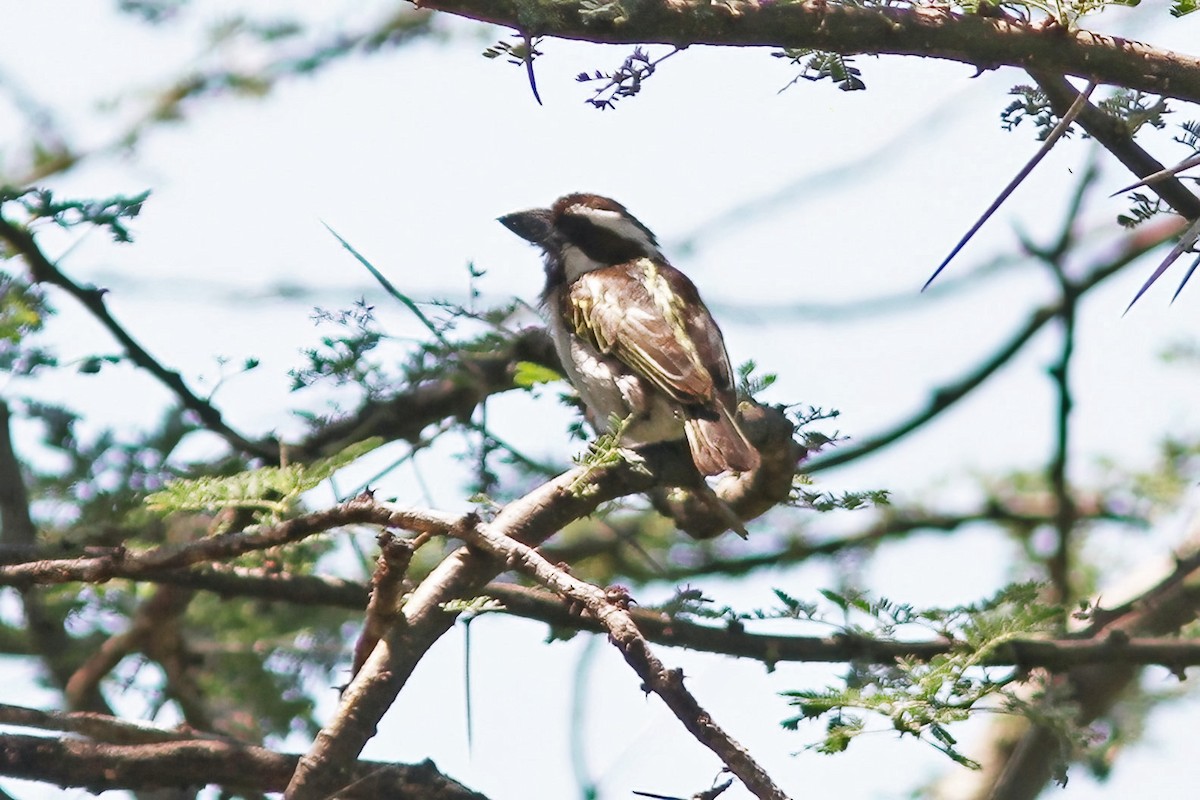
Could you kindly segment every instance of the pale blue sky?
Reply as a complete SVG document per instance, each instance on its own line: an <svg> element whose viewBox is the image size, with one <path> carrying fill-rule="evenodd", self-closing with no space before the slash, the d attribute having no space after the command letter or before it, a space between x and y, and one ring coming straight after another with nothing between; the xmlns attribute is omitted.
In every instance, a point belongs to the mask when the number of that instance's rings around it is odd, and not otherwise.
<svg viewBox="0 0 1200 800"><path fill-rule="evenodd" d="M130 247L66 235L44 240L72 277L108 286L111 309L151 351L202 390L217 378L216 356L261 358L261 368L222 387L216 398L232 424L251 433L299 431L285 373L315 339L310 306L345 307L372 284L320 224L326 221L412 297L464 296L468 260L489 271L481 285L488 299L535 298L542 282L539 257L494 218L577 189L613 195L651 226L715 308L735 363L752 357L780 378L766 399L840 408L839 430L861 439L904 417L925 401L930 387L954 377L997 345L1054 287L1033 268L1003 279L988 279L951 298L916 294L933 267L1037 146L1028 125L1008 134L997 123L1009 86L1027 79L1008 68L974 78L968 67L925 60L857 58L869 90L855 94L805 82L778 95L793 73L765 52L697 47L667 60L641 96L603 113L587 105L577 71L614 68L629 50L547 41L537 68L544 108L533 103L522 71L478 54L502 32L451 23L452 43L424 43L381 56L350 59L312 79L288 80L263 102L223 99L202 103L184 124L152 131L133 158L107 158L51 183L67 195L154 191ZM473 625L476 743L467 753L462 710L461 628L433 648L364 755L380 759L433 760L446 772L494 798L574 796L567 749L567 699L582 640L545 646L541 626L493 617ZM1192 336L1200 285L1168 309L1174 274L1122 319L1121 313L1152 262L1096 291L1082 308L1074 384L1079 477L1096 454L1145 463L1163 430L1195 431L1194 375L1161 367L1156 356L1167 343ZM70 131L100 144L146 101L129 86L151 88L193 61L193 39L117 20L104 6L57 1L7 6L0 36L0 76L49 101ZM667 663L684 668L697 695L795 797L897 798L954 766L927 747L882 732L835 759L798 751L820 731L782 734L775 723L789 712L774 692L827 682L826 668L784 666L771 675L755 664L665 650ZM890 488L901 502L921 497L968 505L980 471L1041 467L1049 452L1052 393L1043 371L1056 355L1057 339L1049 329L1030 352L929 429L880 457L819 478L826 489ZM589 699L589 764L607 798L627 798L631 789L686 795L703 787L717 767L605 647L599 647ZM952 539L925 537L880 554L865 573L872 589L915 604L978 600L1008 580L1009 543L973 530ZM1035 237L1053 232L1090 146L1076 139L1059 146L943 277L954 279L1013 242L1013 222ZM1179 731L1196 702L1159 713L1146 744L1121 759L1112 784L1100 789L1076 769L1062 800L1170 793L1189 738ZM58 399L86 394L97 425L138 426L168 399L150 379L120 367L95 378L64 378L6 389ZM570 415L547 393L497 401L489 417L499 433L541 458L565 460L579 447L562 433ZM1098 534L1094 547L1106 562L1150 575L1186 531L1184 514L1148 534ZM772 585L808 598L835 579L828 565L815 564L737 584L703 582L709 595L741 607L770 605ZM908 312L837 322L786 313L809 303L843 305L894 292L912 295ZM64 297L48 334L68 354L91 353L104 336ZM439 507L464 507L449 442L421 461ZM1196 39L1198 20L1171 21L1163 11L1138 37L1186 50ZM1092 198L1093 253L1111 245L1123 199ZM778 195L772 210L705 236L708 226L741 204ZM424 502L410 471L401 470L381 487L403 502ZM319 14L369 18L387 3L326 3ZM420 334L404 310L377 301L392 330ZM522 758L533 742L543 756L534 788ZM1105 188L1128 184L1127 174L1103 157ZM1163 161L1186 155L1162 136L1151 139ZM0 105L0 142L17 135L9 110ZM240 4L197 2L207 20ZM1092 27L1119 28L1129 16L1109 12ZM299 302L280 295L281 285L311 289ZM822 531L859 524L845 518L819 522ZM11 686L23 667L0 661ZM699 233L698 247L686 252L674 245ZM19 798L52 796L20 785ZM96 108L121 94L116 113ZM193 454L215 445L198 436Z"/></svg>

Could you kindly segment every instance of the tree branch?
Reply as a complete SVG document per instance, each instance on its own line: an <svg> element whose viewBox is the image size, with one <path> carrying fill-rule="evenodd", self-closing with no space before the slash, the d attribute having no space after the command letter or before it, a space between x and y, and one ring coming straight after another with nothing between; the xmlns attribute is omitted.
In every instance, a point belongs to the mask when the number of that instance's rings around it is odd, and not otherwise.
<svg viewBox="0 0 1200 800"><path fill-rule="evenodd" d="M401 440L417 443L428 426L446 419L469 420L475 409L486 397L516 388L513 378L518 362L527 361L561 369L549 336L543 328L525 328L503 346L487 354L464 354L455 360L439 378L412 385L386 399L368 401L352 416L325 424L301 443L288 448L289 460L304 461L334 454L350 444L378 435L388 441Z"/></svg>
<svg viewBox="0 0 1200 800"><path fill-rule="evenodd" d="M592 4L554 0L412 0L416 6L516 29L528 34L618 44L660 43L680 47L702 44L751 47L810 48L847 54L883 54L931 57L966 63L981 71L1005 66L1022 67L1033 64L1044 70L1200 103L1200 59L1125 39L1082 30L1071 31L1043 21L1029 23L999 17L957 13L936 6L896 6L868 8L822 0L798 2L762 2L755 0L714 4L708 0L665 0L661 2L612 2L598 9Z"/></svg>
<svg viewBox="0 0 1200 800"><path fill-rule="evenodd" d="M20 465L13 447L10 426L11 417L7 404L0 400L0 543L22 547L35 547L37 542L37 530L30 513L29 502ZM40 588L26 584L19 587L26 628L32 647L58 687L65 687L75 669L75 653L65 629L63 617L50 609ZM101 712L111 711L107 702L96 688L75 698L74 709Z"/></svg>
<svg viewBox="0 0 1200 800"><path fill-rule="evenodd" d="M964 398L1015 357L1043 326L1062 315L1065 301L1061 298L1035 309L1017 331L989 357L967 374L953 382L934 389L925 407L888 430L863 440L855 446L836 450L827 455L814 458L806 462L803 471L811 473L848 463L890 445L914 432ZM1074 284L1074 302L1147 252L1176 236L1180 229L1179 221L1173 217L1125 236L1119 254L1093 269ZM1071 101L1079 95L1072 89Z"/></svg>
<svg viewBox="0 0 1200 800"><path fill-rule="evenodd" d="M186 409L195 413L207 428L219 434L237 449L274 463L279 461L278 443L271 441L252 441L228 426L217 408L191 391L178 372L167 368L150 355L108 311L104 301L104 291L93 287L84 288L70 279L43 253L31 231L0 217L0 238L8 243L27 262L33 282L48 283L58 287L74 298L89 311L122 346L132 363L150 373L175 395Z"/></svg>
<svg viewBox="0 0 1200 800"><path fill-rule="evenodd" d="M1179 559L1173 572L1160 583L1133 601L1114 611L1098 611L1096 622L1085 634L1097 639L1121 640L1137 636L1158 636L1175 632L1195 620L1200 608L1200 546L1193 545L1188 555ZM1000 771L978 795L993 800L1034 800L1052 777L1054 764L1062 755L1054 731L1031 724L1020 738ZM1087 725L1109 710L1139 673L1139 667L1132 663L1081 665L1069 671L1065 677L1070 696L1078 708L1077 722L1082 726Z"/></svg>
<svg viewBox="0 0 1200 800"><path fill-rule="evenodd" d="M431 511L388 509L378 505L370 495L365 494L331 508L304 515L261 530L223 533L185 544L168 544L135 554L119 547L104 555L72 559L61 559L0 566L0 585L20 586L78 581L97 583L116 578L140 578L202 562L223 561L240 555L302 540L306 537L348 524L369 523L417 532L446 533L458 524L459 517Z"/></svg>
<svg viewBox="0 0 1200 800"><path fill-rule="evenodd" d="M108 638L76 669L67 682L63 692L69 708L87 707L83 699L99 692L101 681L130 653L141 652L158 662L168 676L168 686L179 681L170 679L176 671L168 663L179 664L187 659L160 657L167 656L165 642L170 640L174 651L180 637L177 622L186 610L194 592L174 586L158 586L148 598L139 604L131 619L127 629ZM213 730L212 720L208 714L188 713L198 711L198 705L169 690L178 699L189 724L198 729Z"/></svg>
<svg viewBox="0 0 1200 800"><path fill-rule="evenodd" d="M1139 178L1144 178L1162 170L1164 166L1135 142L1127 125L1088 102L1076 118L1079 126ZM1057 74L1040 64L1035 68L1026 70L1046 95L1055 113L1059 115L1065 114L1079 93L1061 74ZM1181 215L1190 219L1200 218L1200 199L1177 177L1172 176L1146 186L1147 190L1154 192Z"/></svg>
<svg viewBox="0 0 1200 800"><path fill-rule="evenodd" d="M282 790L295 767L298 757L261 748L217 740L170 741L167 735L164 741L136 744L106 744L71 737L53 738L3 733L0 737L0 774L67 787L81 787L93 792L120 789L145 790L170 787L195 788L216 784L236 791L269 792ZM357 762L348 769L351 780L338 797L348 800L375 800L381 797L401 797L413 800L488 800L439 772L431 760L414 766L376 762Z"/></svg>
<svg viewBox="0 0 1200 800"><path fill-rule="evenodd" d="M695 622L651 610L634 608L629 611L646 639L654 643L772 663L785 662L840 663L854 661L884 664L897 658L929 659L952 650L954 643L946 641L894 641L855 636L812 637L757 634L739 629ZM363 611L371 594L367 584L313 575L291 575L217 565L199 570L175 570L139 576L139 580L214 592L223 596L252 597L274 601ZM1018 640L996 649L984 663L997 666L1045 667L1053 672L1088 663L1158 664L1172 669L1200 665L1200 643L1175 639L1117 638L1103 641L1068 637L1054 640ZM543 622L554 627L591 632L605 632L597 622L570 612L555 595L508 583L490 583L479 593L499 600L505 607L494 612ZM1097 612L1108 620L1125 612L1119 610ZM1053 517L1038 517L1035 524L1053 524Z"/></svg>
<svg viewBox="0 0 1200 800"><path fill-rule="evenodd" d="M448 601L478 595L486 583L502 571L503 565L471 548L462 548L447 556L408 597L401 614L344 692L338 713L322 729L308 754L301 758L287 792L288 800L323 800L350 781L348 770L428 648L452 626L457 615L443 608ZM695 479L694 465L674 448L649 449L644 452L645 466L625 462L599 467L579 467L545 483L503 508L489 525L493 531L534 547L571 521L590 514L603 502L648 489L657 484L686 485ZM465 518L461 522L465 528L471 521Z"/></svg>
<svg viewBox="0 0 1200 800"><path fill-rule="evenodd" d="M668 670L652 651L628 610L628 594L620 589L606 591L573 577L553 565L531 548L494 531L486 523L463 529L462 535L468 542L587 609L603 628L642 681L643 690L657 694L697 741L712 750L749 791L762 800L787 800L784 793L743 746L722 730L684 685L682 670Z"/></svg>
<svg viewBox="0 0 1200 800"><path fill-rule="evenodd" d="M114 744L144 744L177 741L192 741L200 739L225 740L219 736L182 728L169 729L128 721L106 714L87 712L69 712L47 711L0 703L0 724L77 734L99 741Z"/></svg>
<svg viewBox="0 0 1200 800"><path fill-rule="evenodd" d="M750 633L738 627L702 624L656 611L633 608L627 612L645 639L658 644L761 661L769 666L781 663L864 663L887 664L900 659L926 660L961 649L962 644L945 640L913 641L882 640L864 636L838 634L827 637L789 636ZM1095 639L1071 638L1014 640L997 647L978 663L985 666L1041 667L1056 673L1086 664L1157 665L1178 669L1200 665L1200 641L1174 638L1127 638L1120 635ZM603 633L608 631L597 619L576 615L554 595L517 585L496 583L488 585L483 593L502 602L507 613L547 623L555 627Z"/></svg>
<svg viewBox="0 0 1200 800"><path fill-rule="evenodd" d="M362 665L380 640L395 621L403 604L402 597L405 587L404 579L414 554L419 546L418 542L397 538L385 531L377 538L380 548L372 578L362 629L354 648L351 677L357 674Z"/></svg>

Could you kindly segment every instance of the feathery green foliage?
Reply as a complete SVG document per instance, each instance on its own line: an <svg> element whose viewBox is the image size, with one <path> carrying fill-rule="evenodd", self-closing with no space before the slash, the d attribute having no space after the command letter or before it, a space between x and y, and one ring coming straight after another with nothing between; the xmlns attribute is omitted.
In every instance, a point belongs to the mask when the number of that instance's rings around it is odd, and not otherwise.
<svg viewBox="0 0 1200 800"><path fill-rule="evenodd" d="M518 361L513 376L513 383L520 388L532 388L538 385L557 381L563 378L557 371L543 365L527 361Z"/></svg>
<svg viewBox="0 0 1200 800"><path fill-rule="evenodd" d="M773 385L777 379L777 374L767 373L760 375L756 375L758 364L753 360L747 360L736 368L738 384L737 392L740 397L754 398L761 392Z"/></svg>
<svg viewBox="0 0 1200 800"><path fill-rule="evenodd" d="M30 222L48 219L61 228L69 228L81 225L91 225L108 231L114 241L125 243L132 242L132 236L126 222L139 214L150 192L146 191L133 196L117 195L104 199L64 200L57 198L51 190L36 188L19 189L0 187L0 214L6 204L16 204L24 213Z"/></svg>
<svg viewBox="0 0 1200 800"><path fill-rule="evenodd" d="M1118 89L1097 103L1098 107L1113 117L1122 120L1130 134L1136 134L1143 126L1148 125L1156 129L1162 129L1166 127L1164 116L1172 112L1163 97L1126 89Z"/></svg>
<svg viewBox="0 0 1200 800"><path fill-rule="evenodd" d="M505 611L506 607L502 602L494 598L486 596L477 596L472 598L453 600L439 605L443 610L449 613L475 615L490 612Z"/></svg>
<svg viewBox="0 0 1200 800"><path fill-rule="evenodd" d="M786 48L780 52L771 53L775 57L788 59L789 64L800 67L800 72L780 90L781 92L797 84L801 80L815 81L830 80L842 91L857 91L866 89L866 85L861 76L861 71L853 65L853 57L837 53L805 47L801 48Z"/></svg>
<svg viewBox="0 0 1200 800"><path fill-rule="evenodd" d="M0 353L6 352L3 348L17 344L27 335L41 329L48 310L41 292L25 283L6 273L0 271Z"/></svg>
<svg viewBox="0 0 1200 800"><path fill-rule="evenodd" d="M1152 198L1137 190L1129 195L1131 205L1127 213L1119 214L1116 221L1124 228L1133 228L1153 218L1163 211L1162 200L1156 197Z"/></svg>
<svg viewBox="0 0 1200 800"><path fill-rule="evenodd" d="M215 511L232 508L249 510L258 514L260 521L279 519L293 509L301 494L315 487L341 469L382 444L382 439L372 438L349 446L333 456L306 464L293 464L281 467L264 467L227 476L204 476L192 479L179 479L168 482L162 490L151 493L145 500L149 508L160 513L188 511Z"/></svg>
<svg viewBox="0 0 1200 800"><path fill-rule="evenodd" d="M840 627L843 634L891 640L900 628L920 627L953 644L952 652L924 661L900 658L893 664L853 665L844 685L817 690L803 689L783 693L801 713L782 722L788 730L797 730L804 720L827 718L825 737L810 748L825 753L843 752L856 737L868 732L867 721L872 717L883 717L894 731L920 739L964 766L977 767L977 763L960 751L948 727L979 712L1030 713L1039 706L1017 695L1011 686L1027 677L1015 668L996 669L983 666L988 656L1010 641L1053 632L1061 616L1061 608L1042 602L1038 585L1022 584L1007 587L985 602L958 607L922 609L860 594L822 591L822 595L846 617ZM1060 720L1054 727L1065 735L1070 718L1049 707L1037 712L1047 720Z"/></svg>
<svg viewBox="0 0 1200 800"><path fill-rule="evenodd" d="M858 491L846 491L839 493L812 490L807 488L811 483L811 477L800 473L794 480L791 504L796 507L824 513L840 509L849 510L890 505L890 494L888 490L879 489Z"/></svg>
<svg viewBox="0 0 1200 800"><path fill-rule="evenodd" d="M632 419L632 415L623 418L613 415L609 420L609 430L597 436L584 453L578 455L572 459L579 466L585 467L585 471L572 482L569 490L578 496L587 496L594 490L589 481L593 471L627 461L637 465L637 455L622 444L621 440Z"/></svg>

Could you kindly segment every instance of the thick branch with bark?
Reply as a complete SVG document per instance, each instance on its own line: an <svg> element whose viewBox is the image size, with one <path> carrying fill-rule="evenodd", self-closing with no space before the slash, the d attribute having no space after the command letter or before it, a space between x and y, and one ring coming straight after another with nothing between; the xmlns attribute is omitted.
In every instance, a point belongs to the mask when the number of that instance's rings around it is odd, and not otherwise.
<svg viewBox="0 0 1200 800"><path fill-rule="evenodd" d="M711 722L673 674L648 654L647 640L769 661L889 661L903 657L928 659L955 647L951 642L885 642L856 637L819 638L766 636L692 623L650 612L617 608L602 591L567 576L516 540L538 542L607 499L645 488L654 482L653 472L682 484L694 479L676 450L657 451L666 461L650 461L651 471L626 462L606 468L579 468L510 505L489 525L471 515L459 516L383 506L367 494L335 508L252 533L225 534L172 552L123 555L137 578L198 588L235 591L238 581L250 582L252 595L284 580L281 576L257 576L231 570L209 574L215 585L190 580L179 566L206 557L231 557L250 548L272 546L352 521L461 537L492 553L491 559L466 549L456 552L419 586L353 683L341 713L319 741L314 753L329 758L343 757L350 747L361 747L425 650L455 619L440 606L446 601L481 593L498 597L524 615L567 626L590 628L598 625L568 612L559 602L512 587L483 587L487 576L524 563L534 576L589 608L593 619L612 623L598 626L618 639L647 684L658 689L694 733L729 760L742 765L738 773L752 783L762 778L746 754ZM1156 639L1131 639L1128 635L1094 636L1131 623L1148 607L1162 617L1164 591L1157 590L1136 604L1101 614L1091 640L1017 641L997 650L990 662L1067 671L1089 663L1127 670L1146 663L1161 663L1178 670L1200 662L1200 643ZM86 568L73 572L65 563L7 567L22 581L101 580L112 577L113 565L99 569L90 557ZM320 597L361 608L366 590L307 576L297 580L311 603ZM354 777L353 755L315 775L343 787ZM1194 605L1176 605L1152 634L1176 629L1196 603L1193 590L1182 597ZM1181 583L1197 568L1196 557L1184 561L1168 588ZM307 797L316 787L303 783L294 787L297 797ZM769 783L762 785L762 796L777 796Z"/></svg>
<svg viewBox="0 0 1200 800"><path fill-rule="evenodd" d="M772 665L785 662L820 663L890 663L900 659L928 660L961 648L961 644L943 640L917 641L882 640L864 636L839 634L826 637L792 636L750 633L739 627L719 627L687 621L651 610L632 608L627 612L648 642L743 658L751 658ZM1200 641L1171 638L1131 638L1119 636L1094 638L1024 639L1003 643L978 663L989 666L1038 667L1057 672L1088 664L1160 665L1179 670L1200 664ZM557 628L608 632L595 618L581 617L548 593L513 585L496 583L488 586L483 593L502 602L509 613L549 624Z"/></svg>
<svg viewBox="0 0 1200 800"><path fill-rule="evenodd" d="M888 54L940 58L970 65L981 71L1005 66L1030 67L1200 103L1200 59L1129 40L1081 30L1067 30L1056 25L952 12L943 7L918 5L869 8L820 0L793 2L682 0L609 2L599 9L595 4L557 0L413 0L416 6L512 28L531 35L623 44L715 45L818 49L846 54Z"/></svg>
<svg viewBox="0 0 1200 800"><path fill-rule="evenodd" d="M1136 143L1128 126L1088 101L1077 117L1078 125L1140 179L1163 170L1163 165ZM1200 199L1177 177L1169 177L1147 186L1147 190L1156 194L1182 216L1192 219L1200 218ZM1035 68L1031 67L1028 71L1048 98L1056 114L1063 115L1079 94L1061 74L1055 74L1039 65Z"/></svg>
<svg viewBox="0 0 1200 800"><path fill-rule="evenodd" d="M401 613L344 692L342 704L336 716L321 731L311 750L301 761L288 790L289 800L316 800L337 791L349 779L345 768L354 761L427 649L451 627L457 615L444 609L448 601L479 595L487 582L504 570L506 565L470 548L460 549L443 560L408 597ZM578 467L548 482L504 507L488 526L493 533L534 548L568 523L591 513L603 502L659 486L694 486L699 479L687 451L673 444L642 449L640 462L622 461L614 465ZM457 519L452 530L442 531L458 538L478 523L472 516ZM774 462L765 459L759 470L772 470Z"/></svg>
<svg viewBox="0 0 1200 800"><path fill-rule="evenodd" d="M1122 641L1138 636L1158 636L1176 632L1200 617L1200 548L1193 544L1190 553L1179 559L1174 570L1160 583L1129 603L1117 609L1098 612L1096 621L1084 634L1098 640ZM993 774L977 796L991 800L1034 800L1051 779L1062 752L1053 731L1037 725L1029 725L997 773ZM1084 727L1110 710L1125 690L1139 674L1139 668L1131 663L1081 665L1069 671L1064 678L1071 698L1078 708L1078 723Z"/></svg>
<svg viewBox="0 0 1200 800"><path fill-rule="evenodd" d="M0 774L67 787L81 787L93 792L122 789L199 788L213 784L253 793L282 791L299 757L227 741L193 738L183 741L162 740L148 743L116 744L73 738L52 738L13 734L0 735ZM430 760L416 766L358 761L348 771L351 779L337 797L363 800L392 797L420 800L488 800L439 772Z"/></svg>
<svg viewBox="0 0 1200 800"><path fill-rule="evenodd" d="M948 641L881 640L863 636L837 635L818 637L751 633L740 627L717 626L635 607L628 611L649 642L770 663L790 662L837 663L851 662L887 663L899 658L925 660L951 651L956 645ZM213 592L224 597L249 597L280 602L362 611L372 596L372 589L364 583L313 575L291 575L263 570L214 566L196 570L174 570L141 575L139 580ZM1168 638L1093 639L1074 636L1059 639L1015 640L997 648L982 663L991 666L1017 666L1061 671L1084 664L1102 663L1156 665L1177 669L1200 665L1200 642ZM605 633L597 621L574 613L555 595L511 583L494 582L484 587L479 594L497 599L504 607L493 612L543 622L558 629ZM1042 518L1039 524L1051 524L1052 518Z"/></svg>
<svg viewBox="0 0 1200 800"><path fill-rule="evenodd" d="M444 607L448 601L477 595L489 581L504 570L504 565L477 551L462 547L443 560L409 596L396 622L376 647L345 691L338 712L322 729L309 752L301 759L287 792L288 800L316 800L330 796L351 781L349 769L425 653L452 626L457 615ZM654 486L656 473L662 482L687 484L694 479L694 466L685 469L677 454L675 460L653 461L649 470L625 462L605 467L580 467L548 482L505 507L490 524L494 531L535 547L572 520L585 516L604 502ZM473 523L469 518L460 521L464 527Z"/></svg>
<svg viewBox="0 0 1200 800"><path fill-rule="evenodd" d="M116 578L134 578L206 562L227 560L243 554L299 541L307 537L339 526L357 523L370 523L419 532L444 533L456 524L458 517L431 511L391 511L376 504L369 495L364 495L332 508L307 514L261 530L228 532L184 544L169 544L138 553L114 548L109 554L73 559L59 559L0 566L0 584L18 586L79 581L97 583Z"/></svg>

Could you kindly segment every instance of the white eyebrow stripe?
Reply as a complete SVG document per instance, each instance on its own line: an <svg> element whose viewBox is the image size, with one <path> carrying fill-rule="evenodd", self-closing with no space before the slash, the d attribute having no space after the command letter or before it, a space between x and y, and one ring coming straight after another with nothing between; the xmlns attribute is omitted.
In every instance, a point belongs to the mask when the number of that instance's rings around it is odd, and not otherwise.
<svg viewBox="0 0 1200 800"><path fill-rule="evenodd" d="M597 227L605 229L625 239L637 242L644 249L647 254L658 253L658 247L643 228L627 216L617 211L605 209L599 209L582 204L576 204L566 208L566 213L586 218Z"/></svg>

